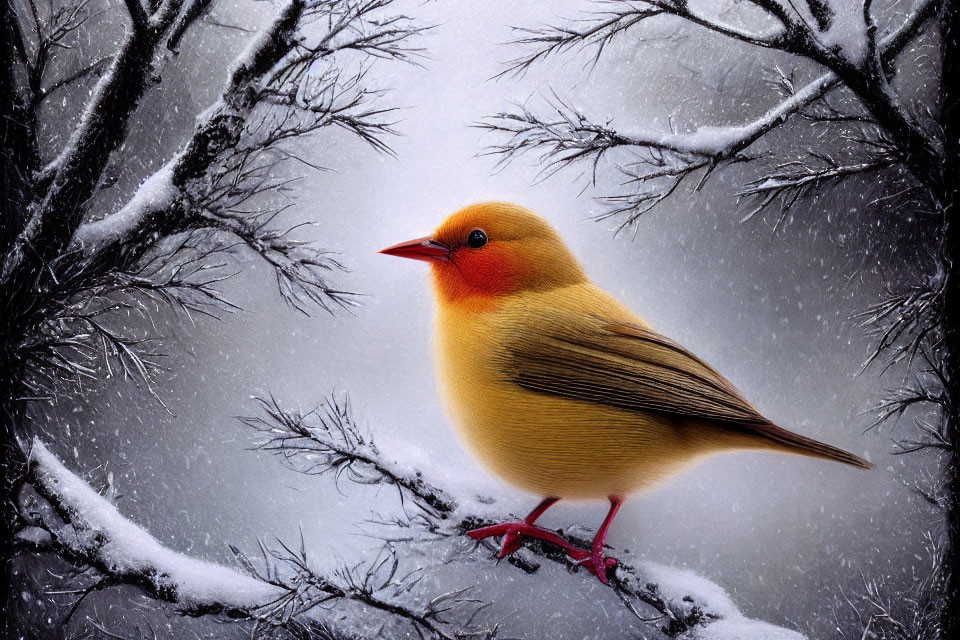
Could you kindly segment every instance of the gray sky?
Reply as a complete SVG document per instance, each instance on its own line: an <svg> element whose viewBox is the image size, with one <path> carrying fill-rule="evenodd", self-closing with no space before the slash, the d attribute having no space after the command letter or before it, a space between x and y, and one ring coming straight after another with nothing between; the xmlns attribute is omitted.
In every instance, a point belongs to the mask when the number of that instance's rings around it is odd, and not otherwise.
<svg viewBox="0 0 960 640"><path fill-rule="evenodd" d="M430 352L432 304L424 265L375 254L381 247L430 232L447 214L469 203L493 199L517 202L539 212L558 228L593 278L666 333L718 367L767 415L782 426L871 457L879 467L871 474L801 457L755 454L716 458L648 494L633 496L619 516L608 540L634 556L693 569L729 589L746 614L823 636L834 628L829 613L837 585L854 584L861 572L899 576L918 564L919 532L931 522L900 482L904 460L888 456L888 437L861 433L870 418L859 414L875 402L883 385L872 371L856 377L870 345L846 318L877 298L872 276L845 277L861 260L830 241L843 224L823 221L823 209L834 208L840 221L864 193L843 193L800 208L787 232L773 234L771 221L737 222L743 214L732 195L742 174L723 173L695 197L678 196L640 221L635 238L611 235L612 224L588 220L600 210L576 170L535 185L536 157L526 158L497 173L479 153L492 139L468 125L514 101L539 101L552 87L599 120L630 123L724 124L759 113L775 99L763 83L756 53L692 31L680 43L620 41L590 75L578 60L552 59L524 78L489 81L512 52L500 44L510 38L508 24L529 25L576 13L577 2L523 3L500 1L411 4L411 12L439 25L422 39L429 52L426 68L378 63L372 77L395 90L385 100L404 107L395 159L377 154L342 136L320 136L304 149L333 170L305 176L294 215L317 223L308 233L336 252L351 271L337 282L366 296L354 312L304 318L281 303L267 270L253 260L225 289L246 311L192 327L176 327L166 352L197 354L170 359L171 372L157 387L173 416L128 386L110 384L58 426L83 434L80 456L84 469L103 463L119 477L121 509L172 546L216 560L229 560L226 542L252 549L259 534L294 539L299 525L324 562L353 559L374 543L355 534L371 509L394 509L393 494L298 477L265 455L248 451L251 436L231 416L256 412L249 395L269 391L289 405L309 409L332 393L349 393L357 416L385 451L454 491L491 494L519 514L539 499L505 486L474 462L456 441L438 402ZM219 87L226 54L242 46L243 36L230 30L197 50L196 40L183 43L184 88L172 93L180 108L163 115L165 127L183 127ZM571 624L602 625L612 601L585 604L585 615L545 596L543 589L572 589L570 580L513 579L511 567L490 565L491 575L512 578L503 591L542 610L543 633ZM559 505L543 519L548 526L600 522L605 504ZM266 10L243 3L217 10L223 21L244 22ZM731 66L735 69L717 89L716 78Z"/></svg>

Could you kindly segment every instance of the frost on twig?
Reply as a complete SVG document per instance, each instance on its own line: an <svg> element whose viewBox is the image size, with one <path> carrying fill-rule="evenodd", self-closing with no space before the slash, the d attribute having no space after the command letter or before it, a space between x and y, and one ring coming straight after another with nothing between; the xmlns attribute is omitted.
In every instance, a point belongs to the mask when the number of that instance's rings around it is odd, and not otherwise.
<svg viewBox="0 0 960 640"><path fill-rule="evenodd" d="M254 448L280 456L287 466L301 473L312 475L332 474L338 483L342 475L354 483L389 485L395 486L402 501L409 500L424 514L432 518L445 519L457 509L457 502L444 491L427 483L420 472L408 472L397 464L384 458L370 435L364 434L351 415L349 399L345 397L341 400L331 397L319 407L305 413L285 409L271 396L267 398L256 398L264 415L239 418L244 424L254 429L260 436L254 443Z"/></svg>
<svg viewBox="0 0 960 640"><path fill-rule="evenodd" d="M929 565L929 571L906 589L897 588L884 579L873 579L861 574L859 586L849 590L841 589L833 608L838 640L859 640L863 638L933 640L941 637L939 614L946 582L942 567L943 541L928 532L924 538L925 555L917 557Z"/></svg>
<svg viewBox="0 0 960 640"><path fill-rule="evenodd" d="M127 584L139 587L155 599L172 603L181 613L192 616L222 614L230 618L250 621L254 638L352 638L351 625L379 634L389 628L399 631L412 628L418 636L449 640L497 638L498 626L484 624L486 606L471 595L471 587L457 589L430 596L420 586L422 571L403 572L397 555L387 546L375 559L323 574L304 544L260 543L261 557L255 561L231 545L239 567L232 569L170 550L139 526L123 516L111 502L70 471L38 440L34 440L29 456L29 476L18 492L18 510L24 525L16 536L20 545L29 549L54 552L79 566L90 566L95 573L91 585L77 591L81 598L73 605L74 612L86 594L110 585Z"/></svg>

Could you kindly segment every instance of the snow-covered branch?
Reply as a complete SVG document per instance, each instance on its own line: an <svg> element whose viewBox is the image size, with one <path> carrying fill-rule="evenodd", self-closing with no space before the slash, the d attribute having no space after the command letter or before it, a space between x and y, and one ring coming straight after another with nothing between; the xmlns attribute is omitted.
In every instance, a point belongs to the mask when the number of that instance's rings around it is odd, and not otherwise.
<svg viewBox="0 0 960 640"><path fill-rule="evenodd" d="M39 440L35 440L30 451L28 477L18 496L18 512L24 524L16 538L23 548L38 551L51 551L80 566L92 567L100 575L83 593L117 584L137 585L155 599L172 603L181 613L192 616L222 613L232 618L252 621L254 638L298 637L296 632L316 632L305 637L346 638L349 631L341 628L351 621L331 613L331 606L358 607L368 615L356 617L372 629L411 626L420 637L454 640L496 638L496 626L481 625L482 603L469 595L470 588L455 589L435 596L425 596L416 584L423 578L420 570L402 574L398 558L388 548L371 561L339 569L330 575L320 573L303 543L292 546L279 541L274 545L260 544L262 557L256 563L232 545L239 571L168 549L141 527L124 517L110 501L65 467Z"/></svg>
<svg viewBox="0 0 960 640"><path fill-rule="evenodd" d="M348 398L331 397L319 407L304 413L283 408L274 397L256 398L264 415L244 417L239 419L261 435L254 444L254 448L280 456L286 465L299 472L309 475L333 474L337 480L345 474L350 481L362 484L382 484L396 486L402 500L410 499L420 509L434 518L444 519L458 508L456 501L445 492L428 484L419 473L408 472L395 463L384 458L369 434L365 434L353 420Z"/></svg>
<svg viewBox="0 0 960 640"><path fill-rule="evenodd" d="M288 0L234 61L219 97L199 116L193 133L174 155L150 176L118 210L96 218L90 214L91 196L83 185L99 187L111 146L126 137L125 124L140 100L132 79L150 70L155 52L171 25L184 30L210 7L204 0L189 3L176 17L178 0L168 0L155 9L137 1L131 7L149 14L146 27L129 32L120 52L113 56L88 109L64 150L34 182L37 189L46 189L46 198L22 209L34 212L30 228L8 254L0 284L23 336L14 346L31 374L30 393L55 377L78 379L91 375L92 356L103 355L121 371L150 386L149 372L155 368L154 341L111 328L109 310L121 310L148 317L143 298L161 301L182 312L211 314L234 309L215 286L228 276L232 256L243 249L254 252L273 269L280 294L293 308L308 314L319 308L329 311L354 303L352 295L330 284L330 275L343 268L333 253L295 236L304 224L284 221L301 167L319 169L316 159L303 157L294 142L329 127L346 131L380 152L391 153L384 137L394 134L391 109L376 105L383 92L369 86L367 74L371 57L411 60L420 54L407 41L423 30L402 14L391 12L392 0L341 0L317 3L306 0ZM93 63L62 80L66 84L102 69L106 61ZM54 251L60 239L43 240L44 233L71 232L70 244ZM361 58L352 62L344 54Z"/></svg>
<svg viewBox="0 0 960 640"><path fill-rule="evenodd" d="M259 81L294 45L294 36L305 7L303 0L290 0L280 11L269 28L265 29L236 62L228 77L229 81L219 100L202 115L193 135L183 149L170 161L146 180L130 201L120 210L97 221L87 223L78 229L72 239L72 246L86 255L89 262L98 261L95 256L136 241L135 234L148 234L154 230L159 218L172 219L175 230L185 228L184 217L188 205L181 189L187 186L187 180L201 178L220 153L236 144L250 113L256 104L253 94ZM109 265L113 260L101 260Z"/></svg>
<svg viewBox="0 0 960 640"><path fill-rule="evenodd" d="M147 532L120 514L114 506L79 477L72 473L39 441L34 440L29 457L29 475L31 483L21 488L19 499L20 513L27 525L18 536L19 540L44 548L54 548L73 561L94 566L104 574L121 581L139 585L156 597L172 602L188 613L222 612L245 616L276 601L284 591L279 587L215 564L191 558L167 548Z"/></svg>
<svg viewBox="0 0 960 640"><path fill-rule="evenodd" d="M489 146L488 153L497 157L501 165L526 152L538 152L543 176L583 160L591 162L595 173L603 156L613 149L621 149L631 155L618 167L637 191L606 197L611 207L601 218L625 215L621 228L631 225L642 215L674 193L690 175L699 174L698 189L715 169L725 164L757 159L747 151L795 114L825 122L873 122L889 135L891 151L808 175L772 173L755 181L743 192L762 197L763 207L783 195L818 180L839 179L901 162L932 162L933 143L894 103L880 85L887 82L884 72L853 88L872 117L838 113L831 104L827 108L828 114L817 117L811 111L834 87L851 83L856 73L847 67L837 67L799 88L789 85L789 94L760 116L741 125L718 126L702 125L689 132L617 129L596 122L558 97L551 103L551 115L541 115L520 104L515 111L498 113L481 122L478 126L506 137L504 142ZM676 6L688 11L686 3L645 2L631 8L615 8L613 15L576 32L566 29L529 32L524 41L542 45L533 55L521 59L508 69L524 68L544 55L580 44L594 43L602 49L608 39L620 33L631 20L644 20ZM878 43L877 69L888 64L917 36L936 4L929 0L921 0L906 20ZM756 3L789 29L802 23L796 15L775 13L776 3ZM835 18L829 19L830 29L838 29ZM820 62L820 56L807 51L810 58ZM865 91L870 91L873 98L867 101Z"/></svg>
<svg viewBox="0 0 960 640"><path fill-rule="evenodd" d="M319 168L315 159L302 157L291 142L329 127L344 129L380 152L391 152L383 137L393 134L391 109L374 105L383 92L369 86L367 71L371 58L414 60L420 53L409 40L424 29L405 15L392 11L393 0L286 1L231 66L222 94L199 117L194 131L177 153L143 182L131 198L117 210L97 218L91 214L108 160L127 136L127 125L148 85L156 82L164 43L185 31L210 8L210 2L169 0L154 3L130 2L128 8L134 23L116 55L86 65L48 86L48 92L97 72L103 75L67 144L45 169L33 173L36 202L22 207L32 217L5 258L0 283L10 309L17 309L11 326L26 336L16 345L30 371L83 376L86 371L84 336L110 347L102 350L131 356L114 361L141 373L146 370L135 357L140 340L111 331L106 317L93 319L76 308L96 298L98 310L119 308L106 292L139 293L162 297L189 312L230 309L212 285L227 275L225 257L243 248L255 252L273 268L281 296L302 313L352 304L352 296L329 283L331 273L343 268L332 253L294 236L301 225L283 220L291 201L295 167ZM60 20L71 31L81 24L85 1ZM32 106L49 94L38 88Z"/></svg>
<svg viewBox="0 0 960 640"><path fill-rule="evenodd" d="M253 447L280 456L289 468L308 475L329 475L361 484L376 484L396 487L403 503L414 503L419 510L394 519L374 520L377 530L372 533L392 547L404 546L421 551L442 543L467 544L494 555L499 549L488 539L475 544L465 536L465 531L502 521L507 516L490 501L455 500L444 490L428 482L419 471L409 470L382 453L351 417L348 403L331 398L320 407L304 414L283 409L273 397L259 400L264 415L240 419L258 433ZM609 577L613 593L640 623L672 638L701 639L735 637L745 640L778 638L800 640L800 634L745 618L720 587L694 574L646 562L631 564L621 561ZM510 565L529 574L538 573L544 560L556 563L593 583L593 578L561 549L545 541L529 540L524 547L507 558ZM571 545L588 548L590 539L568 531L557 534ZM487 562L488 554L470 554L474 562Z"/></svg>
<svg viewBox="0 0 960 640"><path fill-rule="evenodd" d="M46 266L61 254L84 219L87 203L98 187L101 176L112 154L126 138L129 122L151 82L149 78L155 52L179 10L179 0L167 0L141 25L146 15L133 18L134 24L94 91L78 125L57 157L35 180L38 189L44 192L43 200L34 209L26 227L20 235L12 251L6 256L0 276L0 289L20 307L22 296L33 295L38 280L46 280Z"/></svg>
<svg viewBox="0 0 960 640"><path fill-rule="evenodd" d="M339 2L320 5L337 16L332 27L316 38L320 44L309 47L304 30L311 32L318 19L315 6L296 0L287 4L268 29L264 30L235 64L221 98L204 112L191 139L173 159L147 179L131 200L117 212L79 227L70 247L81 256L81 279L92 281L118 267L131 270L161 239L183 233L202 233L210 242L229 248L238 241L261 255L275 270L281 293L296 308L307 313L311 305L349 304L349 295L327 284L328 273L340 266L328 252L287 237L292 228L275 225L276 218L288 205L275 206L263 199L275 196L286 198L292 178L278 178L276 169L283 163L312 164L289 151L283 144L330 126L345 129L379 150L390 151L382 137L394 133L386 117L391 110L369 105L380 93L365 87L364 71L345 77L333 64L318 72L318 64L341 51L357 48L355 39L342 42L330 34L359 33L372 42L361 50L367 54L374 50L396 57L402 49L402 40L420 32L403 17L369 15L390 2ZM361 18L372 21L368 25L356 24Z"/></svg>
<svg viewBox="0 0 960 640"><path fill-rule="evenodd" d="M300 428L293 413L282 411L273 400L265 405L267 418L249 421L261 434L273 420L284 424L273 430L273 440L286 438L281 447L266 448L283 454L292 467L307 473L321 473L324 466L346 473L352 481L392 484L424 508L401 524L399 535L383 535L389 542L375 559L323 574L304 544L260 543L260 559L252 559L231 545L239 569L233 569L173 551L120 513L112 502L71 471L39 440L34 440L29 455L29 468L16 500L22 525L16 538L23 552L52 552L79 566L93 568L95 575L85 574L88 585L75 591L81 598L92 591L119 584L135 585L155 599L172 603L179 612L192 616L218 613L251 622L254 638L297 637L295 633L321 630L331 638L347 637L349 625L363 624L369 629L412 626L421 637L458 640L500 637L498 622L487 622L489 605L471 597L469 588L456 588L433 596L418 586L426 574L422 568L404 574L398 552L399 544L414 549L443 543L474 544L462 535L465 529L489 522L489 514L468 513L441 490L385 460L372 443L359 438L342 405L327 405L321 424ZM801 634L744 617L721 587L689 572L645 562L618 566L611 582L615 594L639 622L671 638L708 640L735 637L745 640L803 640ZM531 543L512 558L510 563L529 573L537 573L541 559L563 562L564 554L544 543ZM486 563L486 557L460 553L447 559ZM353 607L367 612L363 617L336 615ZM585 542L577 536L564 536L576 545ZM490 542L478 547L491 551Z"/></svg>

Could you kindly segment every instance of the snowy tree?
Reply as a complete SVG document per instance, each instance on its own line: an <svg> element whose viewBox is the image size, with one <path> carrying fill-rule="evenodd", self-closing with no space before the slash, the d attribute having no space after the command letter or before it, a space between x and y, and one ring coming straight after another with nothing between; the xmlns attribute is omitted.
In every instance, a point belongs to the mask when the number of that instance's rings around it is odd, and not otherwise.
<svg viewBox="0 0 960 640"><path fill-rule="evenodd" d="M0 4L3 38L0 47L0 136L3 140L0 239L0 298L3 306L0 339L0 446L4 477L0 489L0 590L6 598L10 587L9 562L15 534L23 524L14 498L27 472L31 410L49 399L59 381L98 379L98 362L146 386L158 361L152 336L131 335L122 322L131 315L149 318L167 307L187 314L214 315L231 307L216 285L231 274L231 255L250 250L273 268L281 294L295 308L305 312L349 304L349 297L327 281L340 264L327 251L296 239L296 231L282 221L291 180L281 167L308 164L291 146L291 142L330 128L341 128L384 151L383 135L391 133L389 109L376 103L380 91L366 82L368 62L377 59L409 60L419 52L410 41L421 29L387 0L284 1L228 70L220 96L203 111L178 151L147 176L127 201L114 206L109 191L132 163L131 120L155 100L188 35L221 27L205 19L215 7L208 0L126 1L125 31L116 49L97 56L81 44L120 19L117 9L93 0L38 2L27 0ZM83 108L71 126L67 95ZM2 616L6 634L17 638L10 616Z"/></svg>
<svg viewBox="0 0 960 640"><path fill-rule="evenodd" d="M880 603L877 584L866 583L866 609L856 608L863 637L955 637L960 631L960 392L960 226L955 205L960 163L958 124L958 11L952 1L870 2L754 0L714 3L680 0L597 1L589 15L552 26L517 27L514 57L502 74L517 75L553 56L569 53L585 55L590 70L614 42L634 37L637 44L684 34L725 46L769 50L772 94L759 114L735 123L692 122L685 126L616 127L576 108L568 98L554 96L546 110L525 103L490 117L480 125L500 136L490 151L503 164L526 152L535 153L546 177L568 166L585 162L595 178L614 172L623 179L621 191L603 196L604 208L598 218L615 220L619 231L635 227L641 217L677 193L698 193L712 177L731 169L755 172L738 189L746 220L772 212L776 229L791 221L795 205L809 202L845 181L879 176L890 191L869 207L876 215L865 227L888 215L882 233L898 233L897 218L919 217L934 220L916 261L927 271L919 281L914 268L890 276L890 296L862 315L864 325L877 335L876 359L889 368L910 371L915 380L882 401L876 426L906 416L914 418L915 432L902 438L899 452L939 451L942 479L919 491L943 512L943 539L934 541L937 570L923 582L922 594L909 600L909 620ZM925 80L937 81L937 92L915 86ZM905 56L926 46L936 50L936 54ZM790 54L791 71L782 70L783 54ZM799 122L817 131L806 135ZM814 79L802 82L797 78L812 74Z"/></svg>

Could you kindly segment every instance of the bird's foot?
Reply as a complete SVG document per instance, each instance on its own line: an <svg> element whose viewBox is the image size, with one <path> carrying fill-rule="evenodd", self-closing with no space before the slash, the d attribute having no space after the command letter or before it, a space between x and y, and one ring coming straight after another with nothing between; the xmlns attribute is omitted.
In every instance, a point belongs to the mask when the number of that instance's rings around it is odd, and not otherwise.
<svg viewBox="0 0 960 640"><path fill-rule="evenodd" d="M576 549L572 552L568 551L568 555L574 560L577 565L585 567L588 571L597 577L604 585L609 585L608 572L620 562L616 558L608 557L603 554L602 548L597 548L592 550L586 550Z"/></svg>
<svg viewBox="0 0 960 640"><path fill-rule="evenodd" d="M554 532L544 528L524 522L507 522L467 531L466 535L478 541L492 536L503 536L503 541L501 549L497 557L503 558L519 549L524 538L528 537L542 540L561 547L567 554L572 555L576 553L586 553L582 550L573 546Z"/></svg>

